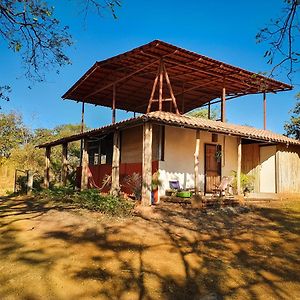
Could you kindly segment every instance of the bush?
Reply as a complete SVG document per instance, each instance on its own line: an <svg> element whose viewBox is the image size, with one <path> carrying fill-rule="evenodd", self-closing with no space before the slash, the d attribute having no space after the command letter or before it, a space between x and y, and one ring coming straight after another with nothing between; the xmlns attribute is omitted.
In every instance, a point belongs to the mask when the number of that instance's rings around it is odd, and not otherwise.
<svg viewBox="0 0 300 300"><path fill-rule="evenodd" d="M254 188L255 178L253 175L248 175L241 172L240 178L241 184L241 188L243 193L246 192L253 192ZM237 187L237 173L236 171L232 171L232 173L234 177L233 186L235 189L236 191Z"/></svg>
<svg viewBox="0 0 300 300"><path fill-rule="evenodd" d="M74 191L74 189L70 187L54 187L50 189L44 190L37 194L42 198L47 198L53 200L57 202L65 203L69 203L81 208L85 208L90 210L103 212L114 216L127 216L131 215L134 205L133 203L126 199L109 195L104 194L100 194L97 189L89 189L82 191Z"/></svg>

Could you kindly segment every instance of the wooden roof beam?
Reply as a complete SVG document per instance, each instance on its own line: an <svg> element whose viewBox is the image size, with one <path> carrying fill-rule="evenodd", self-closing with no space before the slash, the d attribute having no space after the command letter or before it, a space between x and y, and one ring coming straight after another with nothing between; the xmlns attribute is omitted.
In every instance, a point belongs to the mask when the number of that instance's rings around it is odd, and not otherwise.
<svg viewBox="0 0 300 300"><path fill-rule="evenodd" d="M90 97L116 84L133 76L137 73L156 63L157 61L157 60L150 63L145 66L144 66L125 76L108 84L101 88L89 94L85 97L85 99Z"/></svg>

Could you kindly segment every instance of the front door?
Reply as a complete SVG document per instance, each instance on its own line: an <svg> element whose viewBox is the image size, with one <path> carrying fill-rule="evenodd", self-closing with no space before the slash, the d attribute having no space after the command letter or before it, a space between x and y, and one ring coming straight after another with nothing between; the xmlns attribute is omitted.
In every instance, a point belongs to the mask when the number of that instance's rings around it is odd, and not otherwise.
<svg viewBox="0 0 300 300"><path fill-rule="evenodd" d="M221 162L222 158L221 153L221 145L205 144L205 192L208 193L214 192L212 191L219 186L221 178Z"/></svg>

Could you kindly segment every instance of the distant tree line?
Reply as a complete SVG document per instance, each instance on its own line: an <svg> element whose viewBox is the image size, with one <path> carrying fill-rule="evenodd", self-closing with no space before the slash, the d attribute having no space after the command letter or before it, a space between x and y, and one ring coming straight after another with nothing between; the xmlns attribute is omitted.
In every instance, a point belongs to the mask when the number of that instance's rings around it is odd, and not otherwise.
<svg viewBox="0 0 300 300"><path fill-rule="evenodd" d="M0 113L0 166L4 164L8 164L13 168L24 170L30 170L34 171L37 177L42 177L44 168L44 149L40 149L35 146L81 132L81 124L68 124L57 126L52 129L39 128L34 130L32 130L24 124L22 116L14 112L6 114L4 113ZM59 182L61 173L62 161L62 151L61 146L51 148L51 173L54 180ZM79 164L80 152L80 142L74 142L69 144L68 150L69 160L69 168L70 180L74 180L74 176L76 168Z"/></svg>

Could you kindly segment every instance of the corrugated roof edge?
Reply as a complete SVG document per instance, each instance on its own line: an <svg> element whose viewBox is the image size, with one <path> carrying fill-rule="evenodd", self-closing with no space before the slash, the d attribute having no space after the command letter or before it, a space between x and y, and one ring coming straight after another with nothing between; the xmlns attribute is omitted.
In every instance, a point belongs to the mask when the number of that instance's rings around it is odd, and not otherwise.
<svg viewBox="0 0 300 300"><path fill-rule="evenodd" d="M130 54L136 52L145 48L154 46L155 47L160 44L185 52L191 55L198 56L206 59L215 63L221 63L225 66L229 68L233 68L241 71L250 75L254 74L259 77L273 82L278 84L282 84L285 87L284 90L290 90L294 87L289 84L275 80L275 79L264 76L255 72L244 69L216 59L215 58L211 58L205 55L200 54L194 51L189 50L185 48L174 45L161 40L156 39L148 43L138 46L127 51L108 58L101 61L96 61L92 67L91 67L62 95L62 99L67 99L69 94L89 76L97 67L102 66L107 63L113 60L122 59L120 58L125 57Z"/></svg>
<svg viewBox="0 0 300 300"><path fill-rule="evenodd" d="M193 117L186 115L178 115L167 112L160 112L156 111L133 118L127 119L114 124L110 124L102 127L53 141L39 145L36 147L43 148L59 145L61 144L79 140L86 137L90 137L117 129L121 129L130 125L142 124L143 122L150 121L157 122L161 124L173 125L182 127L198 129L219 133L228 134L234 136L268 142L274 142L287 144L300 145L300 141L272 132L273 131L258 129L253 127L237 125L201 118Z"/></svg>

